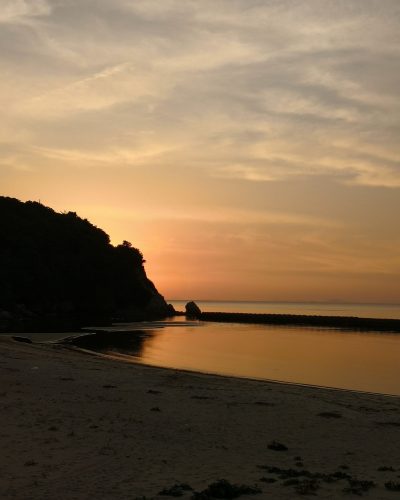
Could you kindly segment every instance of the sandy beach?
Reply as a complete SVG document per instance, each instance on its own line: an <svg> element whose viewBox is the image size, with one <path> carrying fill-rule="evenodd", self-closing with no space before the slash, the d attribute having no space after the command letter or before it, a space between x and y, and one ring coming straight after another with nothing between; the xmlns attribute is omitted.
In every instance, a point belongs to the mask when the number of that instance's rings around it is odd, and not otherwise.
<svg viewBox="0 0 400 500"><path fill-rule="evenodd" d="M182 494L182 498L212 498L207 486L222 479L237 485L246 485L262 492L254 495L244 494L241 498L291 499L305 495L333 499L361 494L367 498L386 499L399 498L400 492L393 491L400 482L400 398L386 396L214 376L151 367L92 356L57 345L24 344L1 336L0 341L1 460L0 475L0 499L51 500L167 498L166 493Z"/></svg>

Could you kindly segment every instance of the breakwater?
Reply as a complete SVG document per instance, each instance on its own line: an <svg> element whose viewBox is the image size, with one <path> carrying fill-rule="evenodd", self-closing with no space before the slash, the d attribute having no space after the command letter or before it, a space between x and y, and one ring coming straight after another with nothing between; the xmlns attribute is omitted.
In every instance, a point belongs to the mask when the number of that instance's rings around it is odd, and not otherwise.
<svg viewBox="0 0 400 500"><path fill-rule="evenodd" d="M400 319L368 318L337 316L329 316L277 314L232 313L220 312L203 312L198 316L201 321L220 322L247 323L259 324L288 325L322 327L328 327L353 330L368 331L376 331L400 333Z"/></svg>

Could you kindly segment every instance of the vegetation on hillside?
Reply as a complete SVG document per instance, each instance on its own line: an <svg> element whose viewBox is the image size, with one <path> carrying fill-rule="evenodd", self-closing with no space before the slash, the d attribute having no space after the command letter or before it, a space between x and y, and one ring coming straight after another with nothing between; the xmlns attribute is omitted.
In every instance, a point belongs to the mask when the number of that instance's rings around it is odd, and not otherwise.
<svg viewBox="0 0 400 500"><path fill-rule="evenodd" d="M0 329L10 328L14 330L74 327L92 322L108 322L112 319L141 319L152 316L164 316L168 314L167 305L145 273L143 254L126 241L117 246L110 245L109 235L73 212L59 213L37 202L29 201L25 203L13 198L0 197Z"/></svg>

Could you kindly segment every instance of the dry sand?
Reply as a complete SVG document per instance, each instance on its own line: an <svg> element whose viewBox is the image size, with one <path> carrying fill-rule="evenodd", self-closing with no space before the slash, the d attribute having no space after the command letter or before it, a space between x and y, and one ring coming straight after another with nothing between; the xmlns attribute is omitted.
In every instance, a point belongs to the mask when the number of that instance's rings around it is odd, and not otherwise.
<svg viewBox="0 0 400 500"><path fill-rule="evenodd" d="M400 398L205 375L120 362L80 353L61 346L22 344L1 336L0 343L1 462L0 467L0 498L24 500L134 499L138 497L165 498L158 492L177 483L187 483L196 491L204 490L210 483L223 478L233 483L259 486L263 493L253 496L245 495L240 498L298 499L304 480L317 486L316 498L351 498L352 494L342 491L350 485L349 480L334 478L333 473L347 474L354 479L374 481L377 485L363 494L366 498L387 499L400 498L400 493L386 490L384 483L400 481ZM277 452L267 447L274 440L284 444L289 450ZM294 473L279 473L279 468L308 472L296 478ZM191 498L193 492L185 491L182 499ZM288 478L301 483L284 485ZM260 478L277 479L269 484ZM360 484L352 482L353 488L361 490Z"/></svg>

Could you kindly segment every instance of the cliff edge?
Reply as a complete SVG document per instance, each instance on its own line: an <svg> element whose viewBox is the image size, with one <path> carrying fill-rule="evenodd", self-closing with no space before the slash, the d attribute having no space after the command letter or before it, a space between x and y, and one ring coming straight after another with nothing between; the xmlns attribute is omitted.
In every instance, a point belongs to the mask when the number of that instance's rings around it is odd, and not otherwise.
<svg viewBox="0 0 400 500"><path fill-rule="evenodd" d="M113 246L108 235L85 219L80 218L75 212L59 213L37 202L28 201L24 203L14 198L0 197L0 331L33 331L57 329L62 330L79 327L90 323L107 324L114 320L129 321L160 318L169 316L172 310L145 274L143 254L126 241L119 245Z"/></svg>

